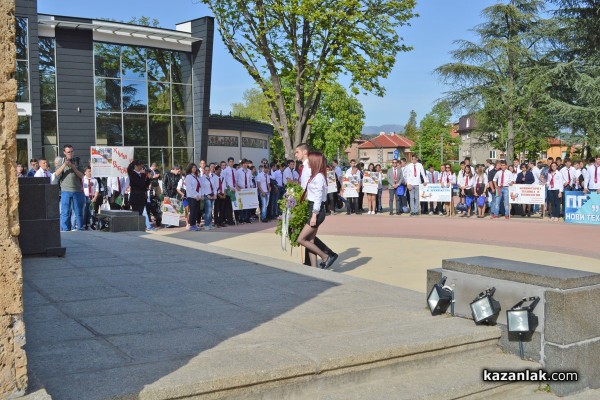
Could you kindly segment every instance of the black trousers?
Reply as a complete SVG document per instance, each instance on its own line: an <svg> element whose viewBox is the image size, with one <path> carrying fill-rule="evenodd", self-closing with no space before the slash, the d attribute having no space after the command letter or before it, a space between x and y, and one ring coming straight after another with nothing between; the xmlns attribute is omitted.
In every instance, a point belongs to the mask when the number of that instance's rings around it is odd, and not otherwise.
<svg viewBox="0 0 600 400"><path fill-rule="evenodd" d="M214 211L213 209L214 217L214 221L215 225L219 225L224 223L226 219L226 204L228 201L231 206L231 200L227 197L223 199L217 198L214 203Z"/></svg>

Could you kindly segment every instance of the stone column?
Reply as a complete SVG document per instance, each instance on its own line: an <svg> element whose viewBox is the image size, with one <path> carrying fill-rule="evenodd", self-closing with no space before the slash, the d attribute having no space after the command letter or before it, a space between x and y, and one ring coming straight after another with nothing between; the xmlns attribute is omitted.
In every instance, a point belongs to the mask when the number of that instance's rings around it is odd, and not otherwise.
<svg viewBox="0 0 600 400"><path fill-rule="evenodd" d="M16 176L16 143L17 113L15 98L17 85L13 77L16 64L15 31L15 0L1 0L0 5L0 351L0 398L13 398L24 394L27 387L27 368L25 352L23 348L25 343L25 329L23 321L22 274L21 253L18 242L18 236L20 232L18 213L18 184Z"/></svg>

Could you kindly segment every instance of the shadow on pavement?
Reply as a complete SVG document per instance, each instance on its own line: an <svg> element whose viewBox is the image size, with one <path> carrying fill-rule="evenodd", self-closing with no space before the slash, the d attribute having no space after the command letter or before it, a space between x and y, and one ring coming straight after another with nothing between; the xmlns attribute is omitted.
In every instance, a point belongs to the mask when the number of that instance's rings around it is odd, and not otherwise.
<svg viewBox="0 0 600 400"><path fill-rule="evenodd" d="M334 264L333 270L336 272L342 273L350 271L362 266L363 266L373 258L369 257L360 257L352 261L346 261L346 260L360 256L360 252L359 248L353 247L339 253L339 257L336 262L337 266Z"/></svg>
<svg viewBox="0 0 600 400"><path fill-rule="evenodd" d="M231 343L232 338L251 331L291 310L309 313L318 311L308 301L339 284L308 276L289 272L247 260L225 256L169 243L139 239L143 234L110 234L98 232L64 233L61 241L67 248L66 257L61 259L27 258L23 260L25 317L27 336L26 348L32 389L42 385L54 399L103 399L128 395L134 398L146 387L186 365L190 360L208 350L217 348L225 352L239 351L239 344ZM271 337L265 334L264 341L277 340L279 335L310 339L313 333L274 321L269 323Z"/></svg>

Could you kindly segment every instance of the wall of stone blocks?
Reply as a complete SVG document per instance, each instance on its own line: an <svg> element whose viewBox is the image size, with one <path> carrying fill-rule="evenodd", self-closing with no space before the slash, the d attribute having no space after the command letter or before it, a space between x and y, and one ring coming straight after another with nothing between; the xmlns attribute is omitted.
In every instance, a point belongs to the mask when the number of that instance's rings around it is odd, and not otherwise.
<svg viewBox="0 0 600 400"><path fill-rule="evenodd" d="M13 77L15 69L15 0L1 0L0 5L0 398L13 398L25 393L27 386L27 362L24 349L25 339L25 329L23 321L22 278L21 254L17 239L20 232L18 216L18 184L16 176L16 145L17 109L14 101L16 93L16 82Z"/></svg>

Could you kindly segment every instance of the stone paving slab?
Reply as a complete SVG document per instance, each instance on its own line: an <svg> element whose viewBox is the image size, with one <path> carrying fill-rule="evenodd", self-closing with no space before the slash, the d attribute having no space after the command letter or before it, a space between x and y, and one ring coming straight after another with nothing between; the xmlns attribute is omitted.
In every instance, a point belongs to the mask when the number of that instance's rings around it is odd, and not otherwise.
<svg viewBox="0 0 600 400"><path fill-rule="evenodd" d="M27 258L24 263L25 316L27 324L27 353L32 373L54 399L169 398L293 376L310 376L325 370L351 366L470 341L496 341L500 332L494 328L476 327L472 322L455 318L431 317L426 310L422 294L332 272L304 267L294 263L207 245L195 241L194 231L181 239L141 233L80 232L63 234L63 242L67 249L66 258L51 262L49 271L62 271L60 276L42 273L47 259ZM97 260L86 266L76 265L81 256L76 250L82 246L96 254L105 254L114 265L104 266Z"/></svg>

